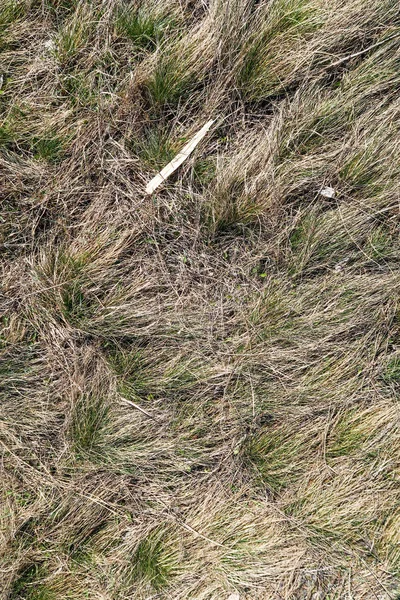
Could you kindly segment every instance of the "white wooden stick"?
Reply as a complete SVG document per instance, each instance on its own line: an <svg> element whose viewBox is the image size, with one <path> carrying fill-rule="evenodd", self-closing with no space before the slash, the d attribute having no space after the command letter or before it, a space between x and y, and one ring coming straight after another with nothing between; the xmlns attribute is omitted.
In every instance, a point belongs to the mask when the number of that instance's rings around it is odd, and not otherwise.
<svg viewBox="0 0 400 600"><path fill-rule="evenodd" d="M193 151L199 143L205 136L215 121L216 120L210 120L203 126L175 157L146 185L146 194L152 194L159 185L165 181L186 159Z"/></svg>
<svg viewBox="0 0 400 600"><path fill-rule="evenodd" d="M137 404L121 396L121 399L125 402L141 412L147 416L155 420L157 420L157 418L152 415L144 409L142 408Z"/></svg>

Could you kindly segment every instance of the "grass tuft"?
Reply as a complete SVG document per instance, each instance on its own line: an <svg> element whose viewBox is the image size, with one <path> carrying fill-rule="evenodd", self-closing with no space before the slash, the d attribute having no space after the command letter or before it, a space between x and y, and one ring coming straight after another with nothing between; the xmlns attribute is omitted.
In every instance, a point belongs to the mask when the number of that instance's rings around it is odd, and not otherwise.
<svg viewBox="0 0 400 600"><path fill-rule="evenodd" d="M33 146L34 158L41 159L47 161L51 163L56 163L62 158L63 154L63 142L61 138L55 135L50 136L41 138L33 141Z"/></svg>
<svg viewBox="0 0 400 600"><path fill-rule="evenodd" d="M44 584L40 583L40 580L44 577L45 573L43 566L39 564L34 564L23 569L14 582L11 591L10 600L56 600L56 595Z"/></svg>
<svg viewBox="0 0 400 600"><path fill-rule="evenodd" d="M339 419L338 423L332 430L329 441L327 451L327 456L331 458L335 458L343 456L350 456L359 450L365 439L365 432L361 430L354 413L354 411L350 411Z"/></svg>
<svg viewBox="0 0 400 600"><path fill-rule="evenodd" d="M24 0L4 0L0 9L0 51L7 50L9 43L12 39L9 34L12 34L12 29L24 15L26 11L26 6Z"/></svg>
<svg viewBox="0 0 400 600"><path fill-rule="evenodd" d="M278 431L272 431L253 435L244 446L243 454L245 461L249 463L255 470L256 477L261 485L265 486L273 493L279 493L288 485L295 482L298 477L301 473L304 450L304 441L299 436L290 438L287 438Z"/></svg>
<svg viewBox="0 0 400 600"><path fill-rule="evenodd" d="M127 37L132 43L135 50L149 50L154 51L167 33L168 28L174 25L174 21L172 17L167 14L157 13L153 13L145 7L136 8L132 6L122 8L118 11L116 19L116 28L119 34Z"/></svg>
<svg viewBox="0 0 400 600"><path fill-rule="evenodd" d="M244 47L244 55L241 61L237 76L238 87L246 100L255 101L265 100L269 96L280 92L285 84L285 80L289 75L285 72L286 64L280 60L280 54L283 48L287 49L288 53L293 51L296 47L300 48L306 39L321 26L323 22L318 16L317 8L314 3L307 0L276 0L271 5L269 12L261 17L254 35Z"/></svg>
<svg viewBox="0 0 400 600"><path fill-rule="evenodd" d="M55 56L62 67L66 68L70 66L74 60L78 59L80 52L84 50L89 41L90 35L93 29L95 22L95 16L91 11L89 7L85 5L78 5L78 7L68 20L63 23L58 32L55 44Z"/></svg>
<svg viewBox="0 0 400 600"><path fill-rule="evenodd" d="M103 447L102 443L107 429L109 410L106 400L93 394L82 394L75 403L72 413L71 422L70 433L73 451L78 460L95 458L101 456L103 451Z"/></svg>
<svg viewBox="0 0 400 600"><path fill-rule="evenodd" d="M150 127L137 138L133 138L130 143L130 147L133 153L139 157L143 162L147 166L154 169L160 169L170 162L177 153L176 147L172 142L168 134L163 130L154 127Z"/></svg>
<svg viewBox="0 0 400 600"><path fill-rule="evenodd" d="M386 366L384 374L384 378L386 382L390 383L399 384L400 380L400 357L396 356L389 360Z"/></svg>
<svg viewBox="0 0 400 600"><path fill-rule="evenodd" d="M151 532L143 539L139 543L133 557L133 564L131 574L134 581L141 581L148 582L156 590L160 590L170 583L170 581L177 569L176 556L164 539L165 535L162 530L157 529Z"/></svg>
<svg viewBox="0 0 400 600"><path fill-rule="evenodd" d="M172 56L162 56L157 63L154 72L145 84L145 90L152 106L157 110L167 106L173 106L188 98L194 83L193 75L189 72L185 72L184 67L180 62L181 58Z"/></svg>

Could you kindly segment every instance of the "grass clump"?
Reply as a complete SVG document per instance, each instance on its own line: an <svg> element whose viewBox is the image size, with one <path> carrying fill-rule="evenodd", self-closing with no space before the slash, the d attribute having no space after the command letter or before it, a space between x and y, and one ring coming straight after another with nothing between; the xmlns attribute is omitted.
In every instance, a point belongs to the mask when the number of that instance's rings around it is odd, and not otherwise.
<svg viewBox="0 0 400 600"><path fill-rule="evenodd" d="M378 226L373 229L368 238L367 243L367 251L371 253L372 257L377 260L381 259L390 258L395 252L395 241L389 230L383 226Z"/></svg>
<svg viewBox="0 0 400 600"><path fill-rule="evenodd" d="M203 187L208 186L212 182L215 177L216 171L216 167L215 160L211 157L197 159L193 167L193 177L196 183Z"/></svg>
<svg viewBox="0 0 400 600"><path fill-rule="evenodd" d="M9 595L10 600L55 600L56 597L50 588L40 581L46 574L44 567L40 564L33 564L23 569L14 582L12 586L10 597Z"/></svg>
<svg viewBox="0 0 400 600"><path fill-rule="evenodd" d="M65 322L74 327L80 327L88 323L96 310L97 302L90 291L90 279L88 273L94 255L92 251L72 252L62 249L49 260L44 259L43 263L36 268L37 277L46 284L43 294L43 300L47 307L52 309L55 319ZM47 293L46 285L49 289Z"/></svg>
<svg viewBox="0 0 400 600"><path fill-rule="evenodd" d="M67 321L77 324L82 321L87 313L88 305L87 303L79 281L74 281L65 285L61 295L63 304L62 309L63 314Z"/></svg>
<svg viewBox="0 0 400 600"><path fill-rule="evenodd" d="M0 25L3 31L8 27L15 21L22 17L24 13L24 3L18 0L6 0L2 7L0 11Z"/></svg>
<svg viewBox="0 0 400 600"><path fill-rule="evenodd" d="M148 387L149 382L146 376L145 362L142 353L139 349L126 350L120 349L109 343L106 346L106 356L111 368L118 378L118 382L117 389L122 396L128 399L134 400L141 396L150 394Z"/></svg>
<svg viewBox="0 0 400 600"><path fill-rule="evenodd" d="M57 24L61 24L68 16L76 10L78 2L78 0L44 0L43 7L50 15Z"/></svg>
<svg viewBox="0 0 400 600"><path fill-rule="evenodd" d="M79 58L79 53L85 49L88 43L97 18L88 5L79 5L69 19L62 24L57 34L55 49L55 56L61 66L65 68L71 65L73 61Z"/></svg>
<svg viewBox="0 0 400 600"><path fill-rule="evenodd" d="M330 436L327 451L327 456L331 458L335 458L352 455L358 451L365 440L366 436L364 431L360 429L360 425L357 421L357 416L351 411L350 411L339 419L337 424L333 429Z"/></svg>
<svg viewBox="0 0 400 600"><path fill-rule="evenodd" d="M78 109L83 107L95 109L97 108L98 97L95 92L88 78L78 72L64 74L60 79L60 93L63 97L65 96L71 104L71 106Z"/></svg>
<svg viewBox="0 0 400 600"><path fill-rule="evenodd" d="M286 67L285 63L280 61L280 51L284 48L291 53L296 47L300 50L303 40L322 25L323 21L318 17L317 6L308 0L277 0L272 2L267 14L259 17L255 34L244 47L243 57L237 75L238 86L245 99L252 101L260 101L281 90L288 75L285 71Z"/></svg>
<svg viewBox="0 0 400 600"><path fill-rule="evenodd" d="M181 63L182 57L172 55L163 55L157 63L154 72L144 85L151 104L154 108L158 110L166 106L174 106L181 100L187 99L193 86L194 81L193 74L189 72L185 72L184 67Z"/></svg>
<svg viewBox="0 0 400 600"><path fill-rule="evenodd" d="M156 529L151 532L144 538L139 543L133 557L132 562L131 579L136 582L144 582L148 583L156 590L160 590L164 588L170 583L171 579L178 570L176 551L171 548L162 529Z"/></svg>
<svg viewBox="0 0 400 600"><path fill-rule="evenodd" d="M70 434L73 452L78 460L99 458L102 454L104 437L107 430L109 411L109 407L105 399L90 393L80 395L73 408L71 419Z"/></svg>
<svg viewBox="0 0 400 600"><path fill-rule="evenodd" d="M50 163L56 163L62 158L63 154L63 140L59 136L55 135L51 135L33 140L33 152L34 158L44 160Z"/></svg>
<svg viewBox="0 0 400 600"><path fill-rule="evenodd" d="M8 147L13 143L14 139L14 135L8 123L2 123L4 124L0 126L0 148L3 147Z"/></svg>
<svg viewBox="0 0 400 600"><path fill-rule="evenodd" d="M167 14L153 12L147 7L136 8L133 6L129 6L118 9L116 19L116 28L119 34L128 38L132 43L135 50L155 50L166 34L169 27L173 26L174 22L173 18Z"/></svg>
<svg viewBox="0 0 400 600"><path fill-rule="evenodd" d="M277 493L281 491L289 484L295 482L301 473L303 457L305 449L305 440L298 436L288 438L279 431L272 431L253 435L244 446L243 454L245 461L255 468L256 476L261 484L266 486L273 493Z"/></svg>
<svg viewBox="0 0 400 600"><path fill-rule="evenodd" d="M5 0L5 1L0 8L0 51L6 50L13 38L12 33L13 26L25 15L25 3L20 0Z"/></svg>
<svg viewBox="0 0 400 600"><path fill-rule="evenodd" d="M117 375L130 379L131 378L136 377L141 368L142 362L142 355L140 350L125 350L106 343L105 348L108 361Z"/></svg>
<svg viewBox="0 0 400 600"><path fill-rule="evenodd" d="M171 161L177 153L176 146L165 131L155 127L150 127L138 138L131 139L130 146L132 152L138 156L148 167L155 169L160 169Z"/></svg>
<svg viewBox="0 0 400 600"><path fill-rule="evenodd" d="M72 324L78 324L83 321L90 311L90 304L84 292L84 284L87 282L84 274L84 263L78 258L66 256L64 274L66 277L66 282L62 287L60 292L61 300L61 312L65 319Z"/></svg>
<svg viewBox="0 0 400 600"><path fill-rule="evenodd" d="M62 160L67 139L49 128L43 122L38 120L34 107L27 105L19 105L15 103L0 124L0 151L18 154L22 154L30 158L37 160L45 161L49 164L54 164Z"/></svg>
<svg viewBox="0 0 400 600"><path fill-rule="evenodd" d="M400 380L400 356L396 356L389 360L386 366L384 373L384 378L387 383L399 384Z"/></svg>

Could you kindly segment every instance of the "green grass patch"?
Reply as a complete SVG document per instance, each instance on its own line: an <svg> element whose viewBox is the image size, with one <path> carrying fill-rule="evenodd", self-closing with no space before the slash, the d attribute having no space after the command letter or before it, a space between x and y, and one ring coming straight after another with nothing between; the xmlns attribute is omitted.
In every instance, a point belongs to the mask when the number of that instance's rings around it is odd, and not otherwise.
<svg viewBox="0 0 400 600"><path fill-rule="evenodd" d="M6 495L11 497L16 504L21 507L25 507L30 505L34 500L35 498L32 492L27 490L25 491L21 491L9 490Z"/></svg>
<svg viewBox="0 0 400 600"><path fill-rule="evenodd" d="M25 14L26 10L26 3L19 0L5 0L5 1L0 8L0 33L6 29L16 21L20 19Z"/></svg>
<svg viewBox="0 0 400 600"><path fill-rule="evenodd" d="M355 411L350 411L340 418L340 419L330 433L327 444L326 453L327 458L335 458L354 455L361 447L366 438L366 433L360 427L360 421L357 417Z"/></svg>
<svg viewBox="0 0 400 600"><path fill-rule="evenodd" d="M57 22L61 23L76 10L79 0L40 0L40 4L43 9Z"/></svg>
<svg viewBox="0 0 400 600"><path fill-rule="evenodd" d="M73 108L78 108L82 107L96 109L99 101L99 95L93 87L90 79L83 73L78 71L60 76L60 91L61 97L67 97Z"/></svg>
<svg viewBox="0 0 400 600"><path fill-rule="evenodd" d="M193 74L186 70L183 57L175 56L172 54L162 56L157 63L153 73L145 83L144 88L147 94L149 100L153 108L158 111L167 105L174 106L180 101L188 98L195 82Z"/></svg>
<svg viewBox="0 0 400 600"><path fill-rule="evenodd" d="M52 313L56 319L67 322L74 327L80 327L86 325L94 315L99 305L97 297L91 290L91 279L89 275L91 264L96 252L96 248L90 251L73 254L64 249L58 251L48 256L46 261L36 267L35 275L44 285L44 290L39 293L42 307Z"/></svg>
<svg viewBox="0 0 400 600"><path fill-rule="evenodd" d="M120 380L117 385L117 390L120 395L128 400L134 401L146 394L145 393L145 388L136 380ZM149 400L152 398L152 394L147 394Z"/></svg>
<svg viewBox="0 0 400 600"><path fill-rule="evenodd" d="M211 188L211 194L210 202L205 205L205 209L203 213L203 219L206 225L212 229L217 233L225 234L229 233L238 235L243 232L243 227L254 224L262 213L263 209L256 193L247 193L245 189L245 182L239 178L235 178L226 185L222 183L221 187Z"/></svg>
<svg viewBox="0 0 400 600"><path fill-rule="evenodd" d="M142 356L139 350L125 350L117 348L112 343L106 342L105 347L106 355L109 362L116 374L126 379L136 378L142 367Z"/></svg>
<svg viewBox="0 0 400 600"><path fill-rule="evenodd" d="M389 360L385 368L383 377L386 382L392 384L400 384L400 356L396 356Z"/></svg>
<svg viewBox="0 0 400 600"><path fill-rule="evenodd" d="M60 28L57 36L55 40L56 44L54 52L56 58L62 67L66 67L79 58L80 53L86 50L91 36L99 16L92 11L89 4L83 4L78 5L76 10L69 20L65 22Z"/></svg>
<svg viewBox="0 0 400 600"><path fill-rule="evenodd" d="M352 104L346 104L340 89L331 96L322 100L317 98L309 100L307 104L301 110L299 122L291 125L289 139L282 135L282 142L279 154L280 161L301 157L321 151L335 139L342 139L350 127L353 120ZM308 173L304 168L304 176Z"/></svg>
<svg viewBox="0 0 400 600"><path fill-rule="evenodd" d="M19 107L16 104L6 119L1 122L0 127L0 149L18 152L23 152L37 160L41 160L51 163L57 163L63 158L64 152L64 148L66 141L61 136L50 130L39 134L41 124L36 121L28 122L33 116L28 109Z"/></svg>
<svg viewBox="0 0 400 600"><path fill-rule="evenodd" d="M33 550L37 545L37 541L41 525L40 521L40 517L31 516L23 521L23 522L18 528L15 535L14 547L19 548L28 549Z"/></svg>
<svg viewBox="0 0 400 600"><path fill-rule="evenodd" d="M302 472L305 447L305 439L297 435L288 436L280 430L275 431L271 431L255 434L246 441L243 450L243 456L245 463L249 465L253 470L256 476L256 480L259 485L265 486L273 493L278 493L288 485L294 482Z"/></svg>
<svg viewBox="0 0 400 600"><path fill-rule="evenodd" d="M297 252L304 249L304 247L307 247L312 239L316 230L316 218L315 214L306 214L292 232L289 237L289 241L292 251Z"/></svg>
<svg viewBox="0 0 400 600"><path fill-rule="evenodd" d="M148 380L146 376L146 371L142 353L138 350L124 350L117 348L112 344L108 342L105 348L105 355L111 367L118 377L118 392L124 397L128 399L134 400L141 396L145 395L148 390Z"/></svg>
<svg viewBox="0 0 400 600"><path fill-rule="evenodd" d="M35 159L40 159L50 163L56 163L60 161L63 155L64 150L63 146L64 142L63 142L62 138L54 134L50 134L50 135L39 138L34 138L32 142L32 146L33 154Z"/></svg>
<svg viewBox="0 0 400 600"><path fill-rule="evenodd" d="M154 50L159 45L169 28L175 25L175 21L171 15L151 12L148 8L144 7L137 8L128 6L118 10L115 23L116 29L119 35L127 37L132 43L135 50Z"/></svg>
<svg viewBox="0 0 400 600"><path fill-rule="evenodd" d="M384 188L387 182L381 179L384 175L386 169L384 163L383 151L377 147L372 141L368 146L367 143L362 150L355 151L347 160L339 172L340 178L356 192L368 192L369 195L378 195Z"/></svg>
<svg viewBox="0 0 400 600"><path fill-rule="evenodd" d="M80 395L73 408L70 429L70 436L73 450L77 459L94 458L102 455L104 447L104 437L108 427L110 410L105 398L91 393Z"/></svg>
<svg viewBox="0 0 400 600"><path fill-rule="evenodd" d="M359 217L356 212L348 216L349 224L348 229L343 227L342 218L336 208L319 214L314 208L312 211L304 214L289 236L289 242L290 252L287 269L289 274L294 277L301 276L306 273L315 273L322 269L332 269L343 260L347 262L355 259L360 252L357 238L362 233L361 229L356 231L353 222Z"/></svg>
<svg viewBox="0 0 400 600"><path fill-rule="evenodd" d="M24 376L29 374L35 370L35 361L38 357L37 347L33 344L31 345L14 345L14 352L6 348L0 353L0 392L7 392L7 390L11 381L17 379L23 380Z"/></svg>
<svg viewBox="0 0 400 600"><path fill-rule="evenodd" d="M274 93L283 86L286 74L277 59L283 47L289 47L298 44L299 40L310 34L321 26L321 21L316 13L315 9L308 0L279 0L273 2L263 28L247 41L242 62L237 74L237 84L245 99L253 101L259 101Z"/></svg>
<svg viewBox="0 0 400 600"><path fill-rule="evenodd" d="M13 583L10 595L8 600L56 600L56 596L53 591L48 588L45 583L40 583L40 579L44 578L47 573L45 568L40 564L33 564L24 568L19 574L17 578Z"/></svg>
<svg viewBox="0 0 400 600"><path fill-rule="evenodd" d="M29 123L28 119L33 116L23 103L24 102L15 101L9 108L4 117L0 122L0 148L15 149L17 143L21 150L30 151L30 146L29 142L32 136L30 132L32 126Z"/></svg>
<svg viewBox="0 0 400 600"><path fill-rule="evenodd" d="M178 568L176 552L167 541L165 532L160 528L158 528L140 541L132 560L131 578L132 582L139 581L147 582L156 590L160 590L168 585Z"/></svg>
<svg viewBox="0 0 400 600"><path fill-rule="evenodd" d="M200 158L196 160L193 169L193 175L194 181L202 187L206 187L212 182L216 174L217 165L215 159L211 157L205 158Z"/></svg>
<svg viewBox="0 0 400 600"><path fill-rule="evenodd" d="M59 293L61 298L60 310L62 315L71 325L78 326L84 323L93 314L94 308L93 301L89 297L86 288L89 282L85 269L91 257L85 254L73 256L67 253L61 253L58 258L57 269L64 282L60 289Z"/></svg>
<svg viewBox="0 0 400 600"><path fill-rule="evenodd" d="M22 19L26 12L26 3L20 0L3 0L2 4L0 7L0 52L7 50L12 41L12 28L18 21Z"/></svg>
<svg viewBox="0 0 400 600"><path fill-rule="evenodd" d="M291 306L290 290L280 287L280 281L275 282L271 279L267 288L260 293L257 293L254 299L255 306L249 310L249 322L255 333L257 343L269 340L274 336L279 336L282 342L297 326L301 324L299 317ZM263 275L270 276L265 271L265 265L254 267L254 274L264 279Z"/></svg>
<svg viewBox="0 0 400 600"><path fill-rule="evenodd" d="M10 146L15 140L15 135L12 130L8 122L3 122L3 123L0 127L0 147L6 148Z"/></svg>
<svg viewBox="0 0 400 600"><path fill-rule="evenodd" d="M150 347L128 350L117 349L110 343L106 343L105 354L110 365L118 377L118 392L126 398L135 401L139 398L146 401L167 397L172 400L184 399L194 393L194 390L202 386L207 380L210 369L209 364L204 364L196 359L184 356L174 360L163 354L157 356L153 355Z"/></svg>
<svg viewBox="0 0 400 600"><path fill-rule="evenodd" d="M395 255L397 248L394 247L395 241L392 236L383 225L378 227L374 228L368 237L366 250L368 255L377 260L382 259L388 259Z"/></svg>
<svg viewBox="0 0 400 600"><path fill-rule="evenodd" d="M170 162L177 152L177 148L173 143L168 132L157 127L147 127L141 136L131 139L129 144L131 151L136 155L149 167L153 169L160 169Z"/></svg>
<svg viewBox="0 0 400 600"><path fill-rule="evenodd" d="M301 273L304 267L309 260L312 254L315 249L316 243L318 216L313 212L301 217L298 223L289 235L289 245L291 253L289 258L288 271L293 277Z"/></svg>
<svg viewBox="0 0 400 600"><path fill-rule="evenodd" d="M82 322L89 311L89 304L86 298L80 281L78 279L65 284L61 292L62 304L62 311L65 318L72 324L78 325Z"/></svg>
<svg viewBox="0 0 400 600"><path fill-rule="evenodd" d="M207 375L208 365L202 364L196 359L192 359L188 357L182 357L178 360L172 361L166 364L162 370L159 378L154 380L154 388L159 394L166 393L173 395L175 394L179 395L183 393L188 393L200 383L206 379Z"/></svg>

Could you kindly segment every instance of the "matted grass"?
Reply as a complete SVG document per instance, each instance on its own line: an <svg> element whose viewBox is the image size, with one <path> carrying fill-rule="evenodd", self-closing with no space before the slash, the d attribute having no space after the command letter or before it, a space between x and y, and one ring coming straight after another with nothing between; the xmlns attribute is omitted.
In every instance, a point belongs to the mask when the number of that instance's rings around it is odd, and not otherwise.
<svg viewBox="0 0 400 600"><path fill-rule="evenodd" d="M399 109L400 23L398 3L393 0L297 0L127 1L5 0L0 7L0 600L189 600L221 600L238 593L240 600L393 600L400 597L399 413L400 375ZM145 195L145 185L210 118L217 121L192 155L153 196Z"/></svg>

